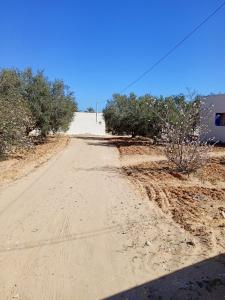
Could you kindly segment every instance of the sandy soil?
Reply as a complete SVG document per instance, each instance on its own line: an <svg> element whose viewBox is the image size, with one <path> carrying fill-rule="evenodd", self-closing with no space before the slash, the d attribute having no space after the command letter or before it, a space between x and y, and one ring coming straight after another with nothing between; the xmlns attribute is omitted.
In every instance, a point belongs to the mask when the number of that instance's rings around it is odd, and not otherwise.
<svg viewBox="0 0 225 300"><path fill-rule="evenodd" d="M147 162L133 166L125 167L127 174L142 183L148 195L150 200L156 202L163 212L171 216L174 221L187 231L200 238L202 243L204 243L216 254L225 250L225 218L222 213L225 212L225 178L223 179L224 170L220 171L221 166L218 160L212 160L212 162L200 172L189 176L172 171L166 161L156 162ZM219 173L221 181L216 179Z"/></svg>
<svg viewBox="0 0 225 300"><path fill-rule="evenodd" d="M127 174L142 184L150 200L155 201L165 214L169 214L175 222L179 224L180 226L194 235L200 237L202 243L207 244L211 250L217 253L225 250L225 167L225 147L215 147L210 156L210 161L204 168L190 175L181 174L176 172L163 155L163 150L162 146L155 146L146 141L119 138L114 140L119 150L124 168Z"/></svg>
<svg viewBox="0 0 225 300"><path fill-rule="evenodd" d="M145 187L139 179L136 186L122 170L123 163L116 148L109 139L81 137L71 139L70 144L33 172L11 184L0 188L0 299L46 300L51 299L171 299L223 299L224 293L225 275L224 271L225 261L223 253L216 253L198 236L193 234L178 224L171 215L164 212L155 201L149 201Z"/></svg>
<svg viewBox="0 0 225 300"><path fill-rule="evenodd" d="M4 185L7 183L13 182L17 179L28 174L51 158L55 154L61 150L67 145L69 141L69 137L63 136L54 136L48 138L45 143L34 145L30 150L16 153L11 155L4 160L0 161L0 186Z"/></svg>

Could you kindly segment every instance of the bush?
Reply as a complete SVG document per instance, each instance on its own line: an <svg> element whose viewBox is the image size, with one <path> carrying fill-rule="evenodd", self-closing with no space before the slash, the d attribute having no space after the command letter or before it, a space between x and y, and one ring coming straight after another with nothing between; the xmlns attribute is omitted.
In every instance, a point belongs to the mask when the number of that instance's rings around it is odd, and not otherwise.
<svg viewBox="0 0 225 300"><path fill-rule="evenodd" d="M74 114L77 110L77 105L74 98L73 93L69 91L69 88L65 85L63 81L57 80L55 81L54 81L51 87L52 107L51 115L50 120L50 130L55 133L59 131L67 131L72 120L73 120Z"/></svg>
<svg viewBox="0 0 225 300"><path fill-rule="evenodd" d="M23 98L21 94L21 84L19 75L18 71L14 70L2 70L0 73L0 156L8 153L14 149L24 147L29 145L29 139L26 133L27 127L32 126L32 116L30 112L26 102Z"/></svg>
<svg viewBox="0 0 225 300"><path fill-rule="evenodd" d="M33 75L31 69L26 69L22 74L23 95L25 96L34 119L34 126L32 129L38 130L43 138L45 137L51 132L55 133L59 131L66 131L73 118L74 113L77 109L77 105L73 96L73 95L65 85L63 81L57 80L53 82L49 82L47 78L44 76L43 72L39 72L35 75Z"/></svg>
<svg viewBox="0 0 225 300"><path fill-rule="evenodd" d="M177 98L167 100L166 107L166 113L164 131L167 141L165 149L165 153L169 161L173 163L177 167L178 171L187 172L195 171L205 165L209 157L209 153L212 147L208 141L202 139L202 132L206 133L208 129L200 119L200 115L204 114L199 110L204 109L205 118L210 111L210 108L203 107L198 99L192 102L185 102L183 97L175 97Z"/></svg>
<svg viewBox="0 0 225 300"><path fill-rule="evenodd" d="M85 111L85 112L94 113L95 113L95 111L93 107L88 107Z"/></svg>
<svg viewBox="0 0 225 300"><path fill-rule="evenodd" d="M206 133L208 129L200 119L200 115L206 116L209 111L205 107L204 113L200 113L201 104L197 96L191 101L187 101L184 95L156 98L150 95L147 95L137 98L133 93L128 96L124 95L114 94L112 100L109 100L104 111L104 116L107 130L115 134L126 134L134 136L141 135L139 136L150 137L155 140L160 139L166 142L165 153L169 161L176 165L179 171L189 172L197 169L204 165L208 158L208 154L211 149L207 141L202 140L202 133Z"/></svg>
<svg viewBox="0 0 225 300"><path fill-rule="evenodd" d="M4 69L0 71L0 155L7 153L18 147L24 147L30 145L29 133L33 130L36 130L42 138L46 137L50 132L54 133L67 130L77 108L74 96L65 85L63 81L57 80L51 82L44 76L43 72L38 72L34 75L31 69L27 69L21 72L14 69Z"/></svg>
<svg viewBox="0 0 225 300"><path fill-rule="evenodd" d="M107 102L106 108L104 109L103 113L106 124L107 131L111 132L114 134L123 134L132 135L133 138L138 135L143 136L154 137L159 135L161 130L160 123L161 122L157 122L158 117L152 109L153 106L155 111L159 109L159 104L152 95L146 95L142 97L137 98L135 94L131 93L129 96L116 94L113 95L113 99Z"/></svg>

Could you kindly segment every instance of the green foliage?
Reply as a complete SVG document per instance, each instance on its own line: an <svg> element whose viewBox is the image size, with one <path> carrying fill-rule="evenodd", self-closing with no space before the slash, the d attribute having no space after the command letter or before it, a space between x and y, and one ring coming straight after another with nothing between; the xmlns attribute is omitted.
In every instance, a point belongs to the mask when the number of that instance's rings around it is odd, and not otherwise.
<svg viewBox="0 0 225 300"><path fill-rule="evenodd" d="M94 113L95 111L92 107L88 107L85 112Z"/></svg>
<svg viewBox="0 0 225 300"><path fill-rule="evenodd" d="M33 75L31 70L27 70L23 75L24 82L23 87L23 93L31 111L34 121L34 129L39 130L42 136L46 136L50 130L50 121L52 110L52 100L51 93L50 84L45 76L44 78L43 72L39 72L35 75Z"/></svg>
<svg viewBox="0 0 225 300"><path fill-rule="evenodd" d="M59 80L55 80L54 82L49 82L47 78L44 76L43 72L39 72L35 75L33 75L31 70L28 69L23 72L22 76L23 86L23 93L27 101L33 116L35 124L33 129L39 130L41 135L41 136L45 137L51 131L54 133L60 131L65 131L68 129L69 125L73 118L74 113L77 109L77 105L75 99L73 95L65 85L63 81Z"/></svg>
<svg viewBox="0 0 225 300"><path fill-rule="evenodd" d="M168 122L173 123L182 122L182 117L184 112L188 112L193 104L194 103L200 103L196 100L193 102L188 102L183 95L174 96L163 98L162 96L158 98L152 96L148 94L138 97L132 93L129 95L114 94L111 100L108 101L106 107L103 112L106 124L107 130L115 134L125 134L135 136L144 136L152 138L160 138L163 133L165 126ZM196 109L196 116L192 115L193 125L193 129L196 125L199 117Z"/></svg>
<svg viewBox="0 0 225 300"><path fill-rule="evenodd" d="M114 134L125 134L132 135L133 137L138 135L142 136L155 137L160 134L161 127L160 126L160 120L158 117L158 112L160 109L160 100L158 103L153 96L147 94L147 95L138 98L135 94L131 93L129 96L116 94L113 95L113 99L108 102L103 112L106 124L107 130L112 132Z"/></svg>
<svg viewBox="0 0 225 300"><path fill-rule="evenodd" d="M20 75L18 71L14 70L9 70L5 69L0 72L0 155L6 154L15 149L19 147L23 147L29 145L29 139L26 133L27 127L32 126L32 116L29 110L28 106L21 93L21 88Z"/></svg>
<svg viewBox="0 0 225 300"><path fill-rule="evenodd" d="M34 130L39 133L41 137L45 137L51 132L55 133L61 131L66 131L74 116L75 111L77 111L77 104L73 95L63 81L57 80L50 82L41 70L34 75L30 68L21 72L14 69L4 69L0 71L0 155L1 155L10 151L16 147L29 145L30 141L29 137L29 133Z"/></svg>
<svg viewBox="0 0 225 300"><path fill-rule="evenodd" d="M134 136L141 136L150 137L155 140L160 139L165 142L165 154L168 160L176 167L178 171L189 172L197 169L203 166L206 162L208 158L208 154L211 148L207 141L203 141L201 137L201 133L206 133L208 129L201 120L203 106L200 101L199 97L194 97L189 101L182 95L155 98L150 95L146 95L139 98L132 93L128 96L124 95L114 94L112 100L109 100L104 111L104 116L106 124L107 130L115 134L126 134ZM208 107L204 111L204 117L206 118L209 112Z"/></svg>
<svg viewBox="0 0 225 300"><path fill-rule="evenodd" d="M52 84L51 89L52 104L52 108L50 120L50 127L51 129L54 133L60 131L67 131L72 120L73 120L74 114L77 110L77 105L74 98L73 93L69 91L69 87L65 86L64 82L59 80L55 80Z"/></svg>

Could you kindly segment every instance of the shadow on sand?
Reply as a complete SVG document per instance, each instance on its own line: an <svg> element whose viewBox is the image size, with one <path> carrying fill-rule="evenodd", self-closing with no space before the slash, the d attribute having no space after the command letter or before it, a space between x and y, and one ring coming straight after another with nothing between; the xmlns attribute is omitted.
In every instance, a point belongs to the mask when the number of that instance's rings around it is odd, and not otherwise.
<svg viewBox="0 0 225 300"><path fill-rule="evenodd" d="M124 146L122 147L137 146L152 146L152 141L148 140L150 139L140 138L132 138L128 136L115 136L117 135L111 136L82 136L76 135L78 136L72 136L72 138L80 139L83 140L88 141L88 145L113 147L117 147Z"/></svg>
<svg viewBox="0 0 225 300"><path fill-rule="evenodd" d="M113 137L109 136L110 137L98 136L82 136L76 135L78 136L72 136L70 137L86 141L88 145L97 146L101 146L114 147L118 146L116 144L117 137Z"/></svg>
<svg viewBox="0 0 225 300"><path fill-rule="evenodd" d="M200 262L184 268L159 278L148 282L142 285L137 286L106 298L106 300L145 300L149 299L156 300L195 300L199 299L210 300L225 300L225 253L217 256Z"/></svg>

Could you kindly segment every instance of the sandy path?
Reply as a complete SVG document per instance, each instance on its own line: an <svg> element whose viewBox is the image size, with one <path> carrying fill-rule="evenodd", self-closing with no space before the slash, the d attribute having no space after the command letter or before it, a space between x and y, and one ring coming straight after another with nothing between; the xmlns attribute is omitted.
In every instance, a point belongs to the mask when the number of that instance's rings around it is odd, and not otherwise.
<svg viewBox="0 0 225 300"><path fill-rule="evenodd" d="M120 172L120 162L117 150L98 139L80 139L73 139L64 151L59 153L49 161L31 174L0 190L0 299L19 299L28 300L63 299L67 300L84 299L101 299L146 282L195 262L203 260L206 250L191 246L185 243L190 237L177 226L163 216L160 210L139 193L124 175ZM145 240L149 240L149 246L144 246Z"/></svg>

